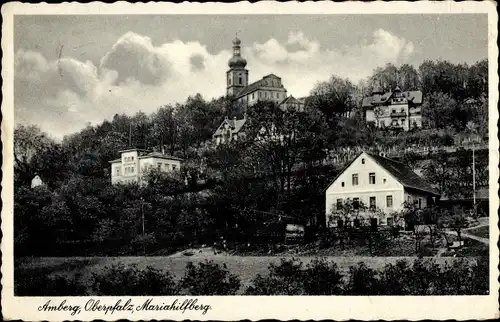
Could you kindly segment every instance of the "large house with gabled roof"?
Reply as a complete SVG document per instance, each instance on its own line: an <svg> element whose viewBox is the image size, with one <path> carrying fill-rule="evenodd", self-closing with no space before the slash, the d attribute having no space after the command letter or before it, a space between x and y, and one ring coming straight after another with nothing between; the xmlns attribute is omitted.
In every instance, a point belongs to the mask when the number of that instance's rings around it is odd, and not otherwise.
<svg viewBox="0 0 500 322"><path fill-rule="evenodd" d="M394 90L384 91L379 86L375 86L372 91L371 96L365 97L362 102L362 108L364 109L367 123L372 123L379 128L386 128L399 129L407 131L414 128L418 128L422 127L422 109L423 97L422 92L417 90L411 91L402 91L397 85Z"/></svg>
<svg viewBox="0 0 500 322"><path fill-rule="evenodd" d="M346 218L340 217L338 212L349 199L354 210L349 221L350 225L366 224L375 221L377 225L392 225L396 224L394 215L403 209L405 203L413 204L418 208L424 208L433 203L440 197L439 192L435 189L425 180L414 172L407 166L400 162L374 154L363 151L342 170L328 187L325 192L326 222L327 227L335 227L346 224Z"/></svg>

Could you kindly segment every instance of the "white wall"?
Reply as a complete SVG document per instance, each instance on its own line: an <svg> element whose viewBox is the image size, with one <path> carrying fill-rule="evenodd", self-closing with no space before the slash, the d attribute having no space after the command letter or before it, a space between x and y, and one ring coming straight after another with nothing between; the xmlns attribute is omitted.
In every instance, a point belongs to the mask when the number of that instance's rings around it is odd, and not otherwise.
<svg viewBox="0 0 500 322"><path fill-rule="evenodd" d="M404 190L403 185L396 180L393 176L380 166L366 154L362 153L337 179L332 185L327 188L325 195L325 211L328 224L332 209L334 209L338 198L343 200L357 198L367 206L369 206L370 197L376 197L376 207L386 213L390 213L401 210L404 199ZM358 185L352 185L352 175L358 173ZM375 173L375 184L369 184L369 173ZM386 201L387 196L392 196L392 207L387 207ZM362 162L363 158L365 161L364 165ZM344 187L341 186L344 181Z"/></svg>

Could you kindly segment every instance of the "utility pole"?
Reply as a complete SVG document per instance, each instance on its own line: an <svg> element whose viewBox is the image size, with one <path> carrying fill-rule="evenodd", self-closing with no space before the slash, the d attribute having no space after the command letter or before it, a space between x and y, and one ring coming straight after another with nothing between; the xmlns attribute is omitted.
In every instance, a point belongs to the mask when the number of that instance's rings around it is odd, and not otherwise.
<svg viewBox="0 0 500 322"><path fill-rule="evenodd" d="M476 186L475 179L476 175L475 174L475 145L473 140L472 149L472 161L473 179L473 203L474 215L476 215L476 195L475 193L476 189L475 184Z"/></svg>
<svg viewBox="0 0 500 322"><path fill-rule="evenodd" d="M145 255L145 241L146 243L145 236L145 225L144 208L144 200L141 196L141 211L142 223L142 227L143 245L143 255Z"/></svg>

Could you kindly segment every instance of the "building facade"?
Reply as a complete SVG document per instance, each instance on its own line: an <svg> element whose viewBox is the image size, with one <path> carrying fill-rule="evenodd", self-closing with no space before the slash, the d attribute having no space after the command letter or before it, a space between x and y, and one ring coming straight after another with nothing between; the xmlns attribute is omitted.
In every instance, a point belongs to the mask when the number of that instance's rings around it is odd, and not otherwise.
<svg viewBox="0 0 500 322"><path fill-rule="evenodd" d="M326 227L336 227L346 222L346 218L341 217L338 212L349 199L355 210L349 219L350 224L367 224L374 219L378 225L392 225L397 224L395 214L403 210L405 202L415 205L419 208L425 208L439 197L439 193L423 179L402 163L366 152L361 152L352 162L345 167L326 190L325 195L326 205ZM367 206L364 210L362 205Z"/></svg>
<svg viewBox="0 0 500 322"><path fill-rule="evenodd" d="M244 136L244 132L243 129L246 122L246 118L238 119L235 117L228 119L227 116L218 128L213 135L214 140L216 145L228 143L236 141L240 138Z"/></svg>
<svg viewBox="0 0 500 322"><path fill-rule="evenodd" d="M121 158L111 161L111 184L124 184L137 183L141 184L145 183L147 175L151 169L157 169L164 172L174 172L180 170L182 159L156 152L152 152L148 150L135 148L126 150L119 151Z"/></svg>
<svg viewBox="0 0 500 322"><path fill-rule="evenodd" d="M303 109L305 99L296 99L291 96L287 96L287 91L282 82L281 78L273 74L266 75L261 79L249 84L249 72L246 68L247 62L241 55L241 41L237 36L233 41L233 55L228 62L229 69L226 73L227 81L226 95L233 97L234 101L242 106L245 111L253 105L260 101L270 101L274 102L283 108L288 108L292 106L299 109ZM237 119L225 119L218 128L213 135L214 142L217 144L227 143L236 140L241 137L244 126L246 122L245 112L243 118Z"/></svg>
<svg viewBox="0 0 500 322"><path fill-rule="evenodd" d="M366 114L366 121L373 124L379 128L387 128L400 129L406 131L414 128L418 128L422 127L422 91L403 91L397 86L393 91L383 92L379 87L375 87L372 92L371 96L363 98L362 106Z"/></svg>

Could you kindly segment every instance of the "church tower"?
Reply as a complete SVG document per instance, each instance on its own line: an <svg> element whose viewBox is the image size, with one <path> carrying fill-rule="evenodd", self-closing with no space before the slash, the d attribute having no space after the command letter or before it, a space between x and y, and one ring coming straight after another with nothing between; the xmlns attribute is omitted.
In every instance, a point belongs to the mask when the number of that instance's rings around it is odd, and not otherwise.
<svg viewBox="0 0 500 322"><path fill-rule="evenodd" d="M244 88L248 85L248 70L244 68L246 67L247 63L245 59L241 57L241 41L237 36L233 41L233 55L228 62L230 68L227 72L227 95L232 96L236 95Z"/></svg>

